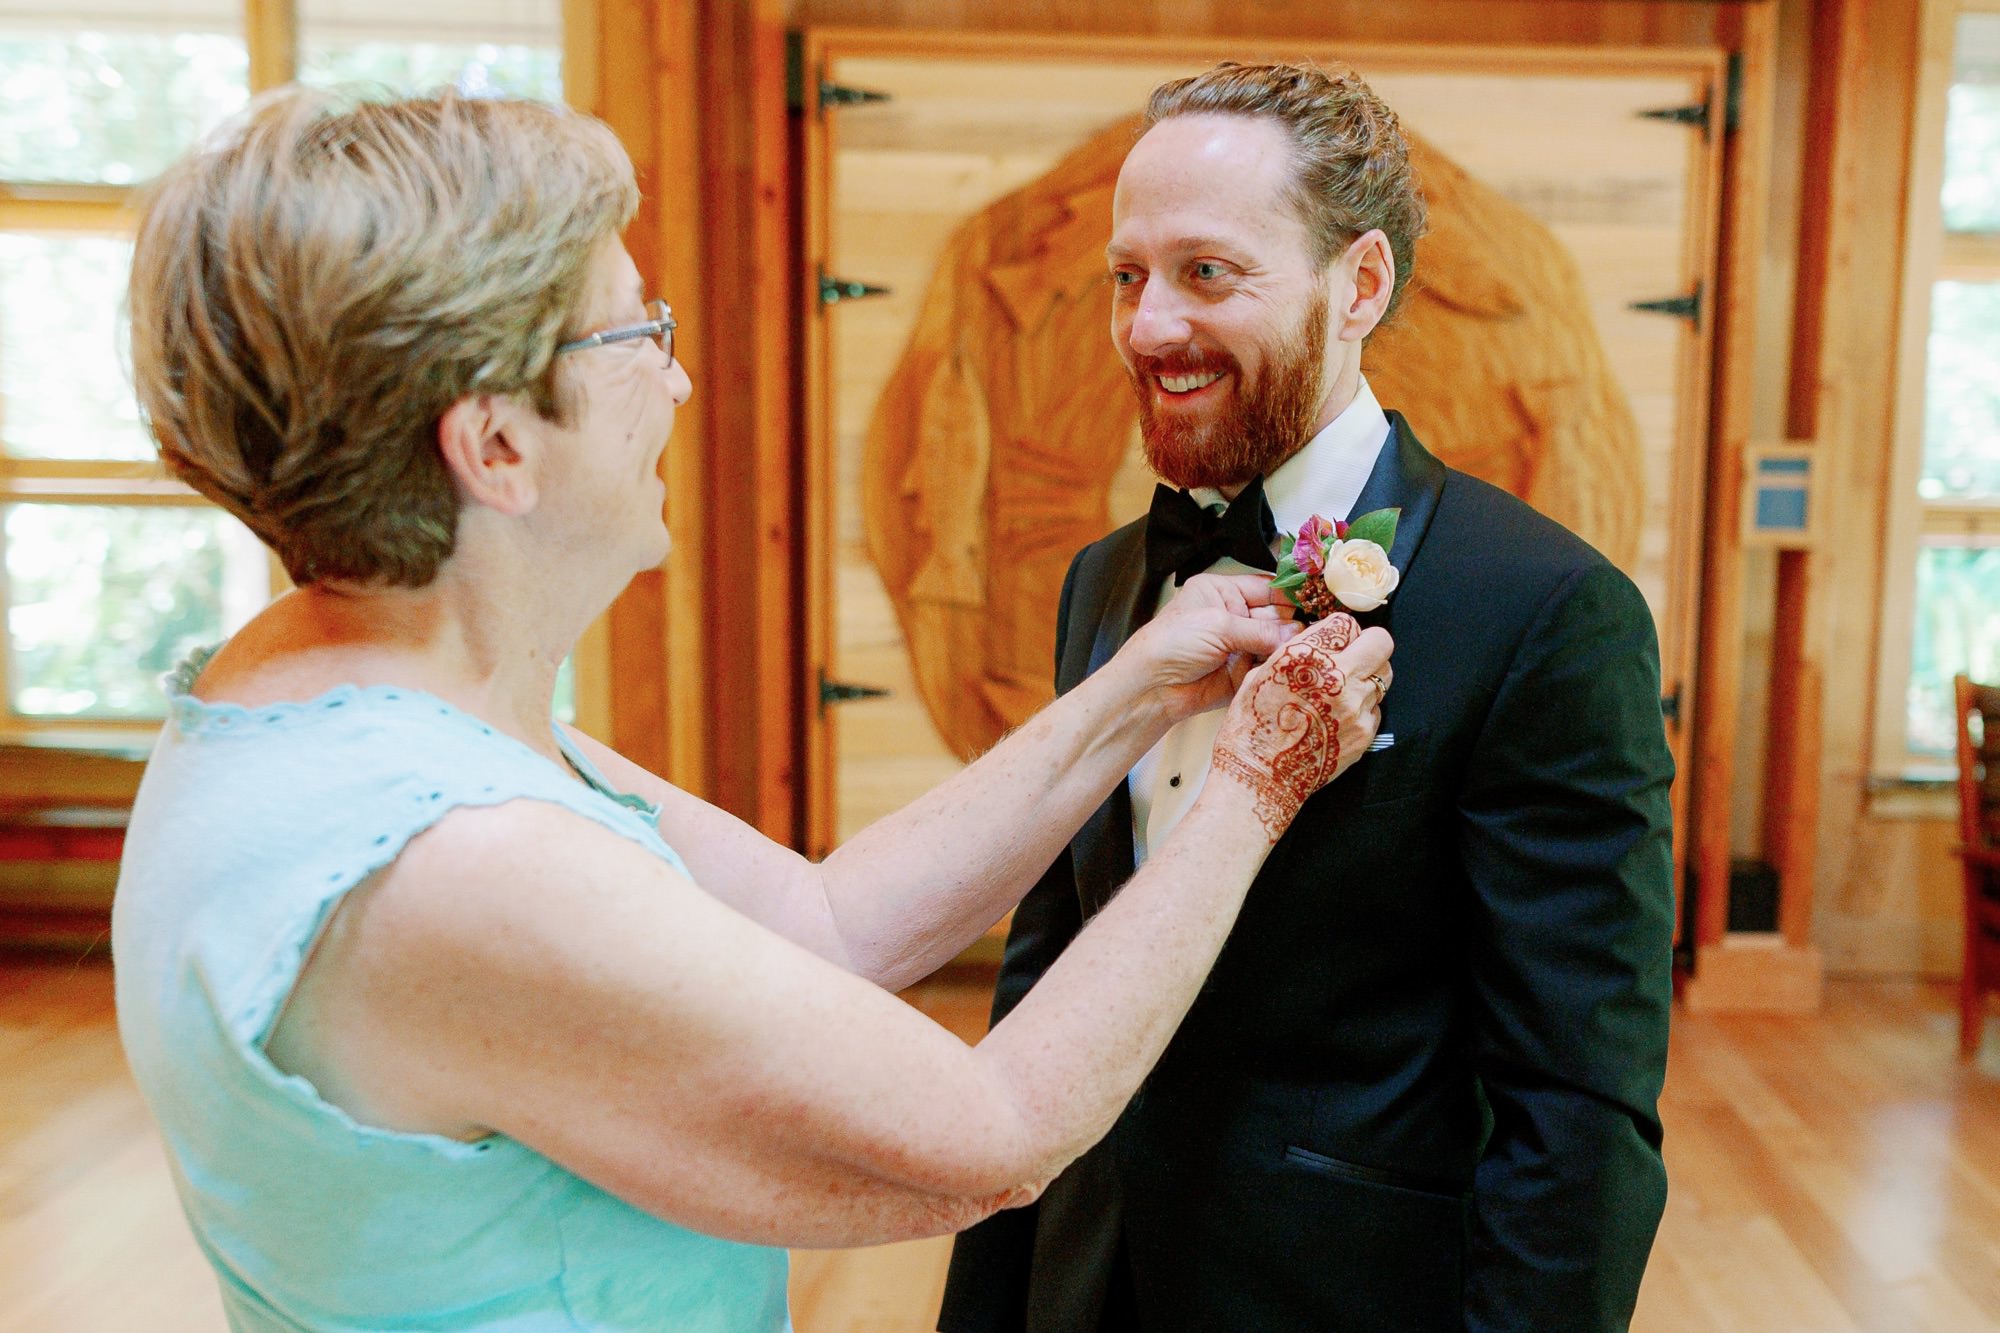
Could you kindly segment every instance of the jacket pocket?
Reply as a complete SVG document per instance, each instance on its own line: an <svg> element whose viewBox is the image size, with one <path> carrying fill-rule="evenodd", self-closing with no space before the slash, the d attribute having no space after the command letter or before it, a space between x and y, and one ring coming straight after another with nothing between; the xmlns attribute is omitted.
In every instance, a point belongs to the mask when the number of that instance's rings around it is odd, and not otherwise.
<svg viewBox="0 0 2000 1333"><path fill-rule="evenodd" d="M1456 1201L1463 1198L1467 1190L1465 1184L1413 1173L1359 1164L1332 1157L1297 1145L1288 1145L1285 1150L1286 1161L1314 1172L1338 1178L1383 1186Z"/></svg>
<svg viewBox="0 0 2000 1333"><path fill-rule="evenodd" d="M1354 769L1336 782L1354 778L1360 780L1359 806L1365 807L1386 804L1426 793L1436 785L1438 776L1434 771L1429 753L1429 728L1419 726L1398 731L1390 729L1395 742L1389 748L1370 752L1357 762Z"/></svg>

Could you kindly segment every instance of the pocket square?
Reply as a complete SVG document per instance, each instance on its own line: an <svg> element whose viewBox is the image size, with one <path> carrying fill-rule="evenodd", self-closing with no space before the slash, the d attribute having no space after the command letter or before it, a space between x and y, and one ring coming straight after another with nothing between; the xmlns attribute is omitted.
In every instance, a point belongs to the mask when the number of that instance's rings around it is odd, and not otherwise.
<svg viewBox="0 0 2000 1333"><path fill-rule="evenodd" d="M1395 743L1395 735L1391 732L1378 733L1365 752L1372 753L1392 748Z"/></svg>

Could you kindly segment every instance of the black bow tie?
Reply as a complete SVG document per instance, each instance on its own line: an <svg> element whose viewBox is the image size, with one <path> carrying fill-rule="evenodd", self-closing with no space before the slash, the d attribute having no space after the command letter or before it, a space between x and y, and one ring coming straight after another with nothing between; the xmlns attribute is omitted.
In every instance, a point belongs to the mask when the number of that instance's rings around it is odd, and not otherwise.
<svg viewBox="0 0 2000 1333"><path fill-rule="evenodd" d="M1275 522L1264 495L1262 476L1257 476L1219 516L1199 504L1187 492L1157 484L1148 518L1145 539L1145 557L1149 584L1172 574L1177 586L1226 555L1251 568L1274 572L1277 564L1270 547L1276 536Z"/></svg>

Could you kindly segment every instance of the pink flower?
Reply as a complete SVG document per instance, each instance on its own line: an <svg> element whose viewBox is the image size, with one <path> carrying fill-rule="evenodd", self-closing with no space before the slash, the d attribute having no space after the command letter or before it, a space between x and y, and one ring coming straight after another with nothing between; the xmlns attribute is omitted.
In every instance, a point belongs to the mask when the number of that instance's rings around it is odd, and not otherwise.
<svg viewBox="0 0 2000 1333"><path fill-rule="evenodd" d="M1324 554L1328 540L1336 537L1339 524L1314 514L1300 529L1293 550L1293 559L1299 570L1309 575L1319 575L1324 567Z"/></svg>

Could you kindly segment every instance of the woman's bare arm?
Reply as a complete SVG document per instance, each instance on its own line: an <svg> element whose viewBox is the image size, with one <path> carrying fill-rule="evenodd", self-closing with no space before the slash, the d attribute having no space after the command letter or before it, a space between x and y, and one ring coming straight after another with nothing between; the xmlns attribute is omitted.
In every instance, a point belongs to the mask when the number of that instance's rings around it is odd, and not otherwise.
<svg viewBox="0 0 2000 1333"><path fill-rule="evenodd" d="M609 775L660 804L662 834L686 857L696 882L770 928L892 990L916 981L953 957L1019 900L1089 814L1175 721L1228 700L1250 657L1263 658L1297 630L1279 615L1267 578L1206 576L1190 581L1171 605L1105 666L946 782L859 833L818 866L771 842L747 825L679 791L591 742L587 748Z"/></svg>
<svg viewBox="0 0 2000 1333"><path fill-rule="evenodd" d="M638 1206L706 1232L779 1245L856 1244L952 1230L1030 1192L1101 1135L1158 1055L1204 978L1273 839L1271 792L1220 769L1179 829L1052 968L1034 994L976 1047L969 1047L892 996L752 922L639 847L565 810L528 802L453 812L337 912L273 1044L273 1054L368 1123L468 1137L489 1130L512 1136ZM1344 765L1324 756L1359 753L1375 723L1372 690L1321 700L1322 724L1283 743L1313 749L1320 781ZM1253 716L1233 713L1222 734L1260 766ZM1374 630L1348 652L1357 679L1383 658L1386 637Z"/></svg>

